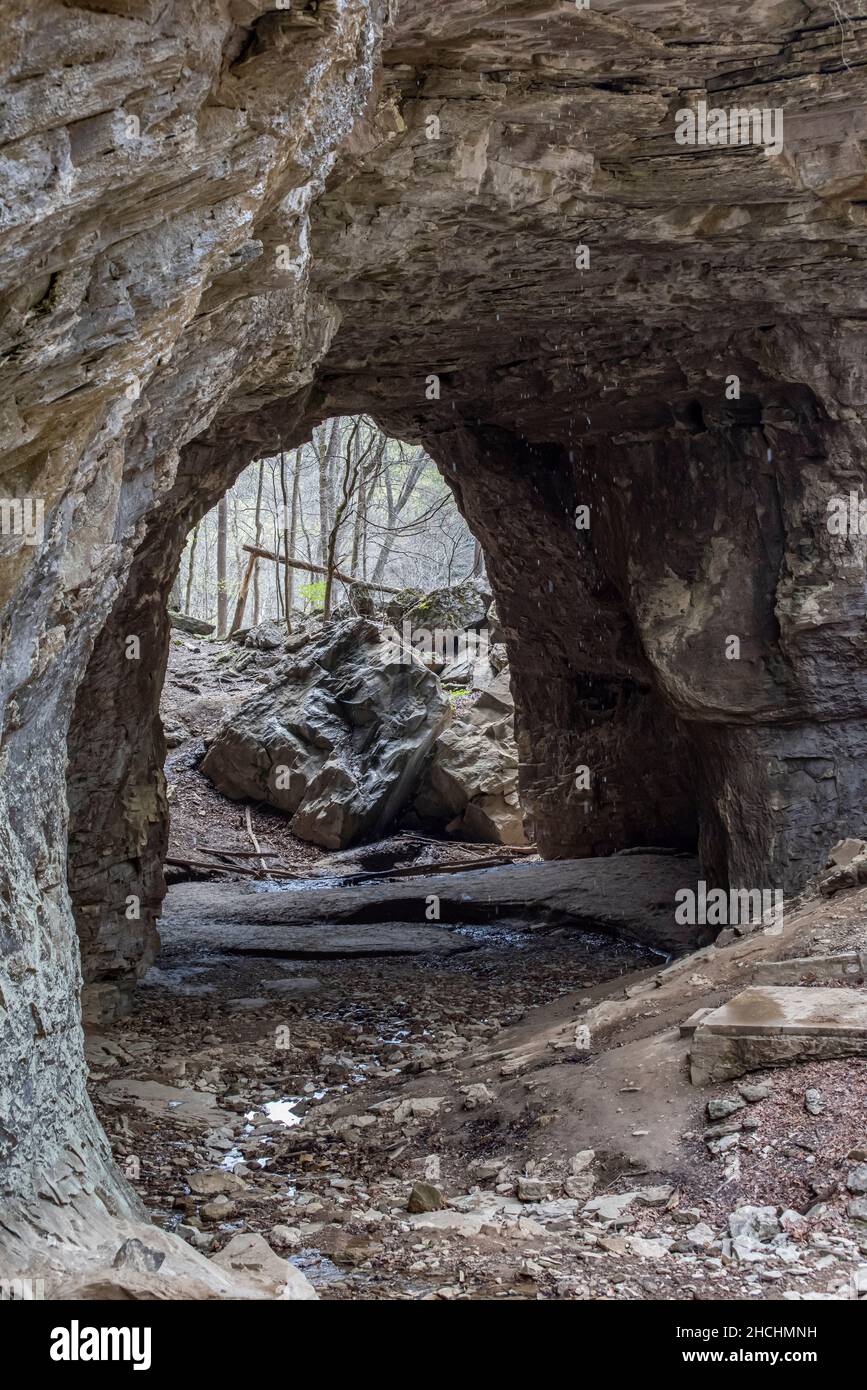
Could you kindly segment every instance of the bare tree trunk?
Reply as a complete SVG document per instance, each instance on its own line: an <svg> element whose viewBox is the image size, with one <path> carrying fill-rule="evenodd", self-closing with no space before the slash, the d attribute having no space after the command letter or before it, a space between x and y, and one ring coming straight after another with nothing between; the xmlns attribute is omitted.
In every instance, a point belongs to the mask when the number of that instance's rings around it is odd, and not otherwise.
<svg viewBox="0 0 867 1390"><path fill-rule="evenodd" d="M305 519L303 499L301 488L301 479L304 457L303 449L299 449L297 458L298 474L298 498L297 517L298 529L303 540L308 560L313 560L313 545L307 527Z"/></svg>
<svg viewBox="0 0 867 1390"><path fill-rule="evenodd" d="M295 453L295 460L293 476L291 515L287 553L290 557L295 555L299 518L301 510L300 485L301 477L302 451L299 447ZM291 613L294 603L294 570L286 566L286 577L287 612Z"/></svg>
<svg viewBox="0 0 867 1390"><path fill-rule="evenodd" d="M359 480L355 514L350 572L359 573L359 564L361 560L361 574L365 579L364 550L364 533L366 525L365 509L366 501L366 489L365 480L362 476Z"/></svg>
<svg viewBox="0 0 867 1390"><path fill-rule="evenodd" d="M217 637L225 637L228 615L227 574L227 522L228 516L227 499L224 494L218 505L216 574L217 578Z"/></svg>
<svg viewBox="0 0 867 1390"><path fill-rule="evenodd" d="M193 529L192 540L190 550L185 599L183 611L189 614L192 598L192 594L195 556L199 535L199 529L200 523L197 523Z"/></svg>
<svg viewBox="0 0 867 1390"><path fill-rule="evenodd" d="M229 517L234 552L235 570L234 583L240 585L243 567L241 556L241 547L238 516L239 508L239 497L233 488L227 496L231 498L231 506Z"/></svg>
<svg viewBox="0 0 867 1390"><path fill-rule="evenodd" d="M367 580L368 516L369 504L374 495L376 483L382 471L382 467L388 441L384 434L380 432L369 462L361 469L358 480L358 498L356 510L351 569L353 573L360 573L362 579Z"/></svg>
<svg viewBox="0 0 867 1390"><path fill-rule="evenodd" d="M385 479L388 515L387 530L371 579L372 584L378 583L383 577L387 562L396 538L396 525L402 512L412 495L428 461L422 451L411 464L396 502L393 498L389 470L385 471Z"/></svg>
<svg viewBox="0 0 867 1390"><path fill-rule="evenodd" d="M203 603L200 615L210 621L213 616L210 587L211 573L211 543L212 529L206 517L202 535L203 549L202 581Z"/></svg>
<svg viewBox="0 0 867 1390"><path fill-rule="evenodd" d="M271 466L271 475L275 523L275 537L274 548L275 556L279 556L279 505L277 497L276 478L276 469L272 459ZM275 583L277 614L277 619L279 622L283 612L282 601L282 579L279 558L277 558L275 568Z"/></svg>
<svg viewBox="0 0 867 1390"><path fill-rule="evenodd" d="M474 540L474 556L473 565L471 573L472 577L481 577L484 567L484 558L482 548L478 540Z"/></svg>
<svg viewBox="0 0 867 1390"><path fill-rule="evenodd" d="M246 570L241 580L230 632L231 634L242 627L250 581L258 561L256 556L251 554L248 559Z"/></svg>
<svg viewBox="0 0 867 1390"><path fill-rule="evenodd" d="M328 487L329 527L333 529L337 502L339 477L342 473L341 462L341 451L344 434L344 420L340 417L336 417L334 421L328 449ZM352 427L351 419L348 423L351 431Z"/></svg>
<svg viewBox="0 0 867 1390"><path fill-rule="evenodd" d="M292 553L289 547L289 501L287 487L286 456L281 439L280 458L280 480L283 509L282 514L282 547L284 558L288 561ZM291 632L291 593L290 568L287 563L284 572L284 610L287 632Z"/></svg>
<svg viewBox="0 0 867 1390"><path fill-rule="evenodd" d="M258 548L261 544L261 517L264 471L264 460L260 458L259 465L255 513L255 544ZM260 597L259 582L258 559L254 562L253 579L253 626L258 625L260 612Z"/></svg>
<svg viewBox="0 0 867 1390"><path fill-rule="evenodd" d="M333 523L329 534L326 567L326 583L323 607L323 616L327 619L330 613L333 584L336 568L336 553L338 537L343 520L357 485L360 468L359 439L361 419L357 418L354 422L352 430L346 444L339 499L336 504Z"/></svg>
<svg viewBox="0 0 867 1390"><path fill-rule="evenodd" d="M334 506L331 488L331 479L336 458L339 454L341 441L341 422L336 418L332 423L326 446L325 441L325 427L323 426L317 449L319 466L320 555L321 564L325 565L332 524L332 517Z"/></svg>

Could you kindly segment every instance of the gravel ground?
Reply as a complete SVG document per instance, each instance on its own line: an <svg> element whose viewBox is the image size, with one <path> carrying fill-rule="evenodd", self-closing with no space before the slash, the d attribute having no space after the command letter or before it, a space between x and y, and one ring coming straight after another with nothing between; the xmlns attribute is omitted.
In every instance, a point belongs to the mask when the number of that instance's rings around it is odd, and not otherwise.
<svg viewBox="0 0 867 1390"><path fill-rule="evenodd" d="M496 1063L486 1072L485 1093L467 1092L465 1063L538 1004L648 965L645 953L604 938L561 932L533 933L474 931L477 949L459 957L305 962L165 953L137 996L134 1014L91 1043L93 1095L121 1164L127 1166L157 1221L213 1254L239 1233L256 1233L303 1270L325 1299L703 1299L852 1298L867 1274L867 1226L849 1218L847 1187L867 1131L867 1064L833 1061L749 1076L749 1084L769 1083L769 1097L736 1110L737 1133L737 1173L732 1175L732 1152L711 1154L698 1128L685 1134L668 1173L639 1173L603 1154L563 1152L545 1142L550 1117L529 1088L522 1111L502 1110L496 1098L503 1083ZM731 1240L731 1213L770 1207L772 1236L736 1247ZM412 1214L406 1209L415 1185L426 1180L442 1210ZM197 1193L190 1185L202 1173L234 1186L221 1197ZM736 1084L712 1092L715 1099L740 1101ZM819 1092L817 1116L804 1108L807 1089ZM587 1206L621 1194L623 1209ZM187 1110L204 1102L211 1112L197 1121Z"/></svg>
<svg viewBox="0 0 867 1390"><path fill-rule="evenodd" d="M587 934L467 928L474 949L463 955L304 962L164 951L136 997L133 1014L88 1042L92 1094L117 1156L158 1221L211 1255L237 1235L258 1234L306 1275L325 1299L848 1299L867 1296L867 1197L860 1196L867 1172L867 1061L814 1063L751 1075L748 1104L734 1082L711 1093L732 1114L711 1122L699 1091L686 1112L693 1127L672 1135L672 1159L664 1172L645 1172L582 1131L581 1107L570 1104L569 1077L587 1077L593 1055L575 1055L554 1114L531 1076L524 1085L506 1081L496 1059L498 1034L562 996L568 1012L602 984L634 971L659 965L641 949ZM166 767L172 805L171 856L198 857L204 845L251 849L243 805L227 802L196 769L205 744L227 712L268 680L270 658L261 655L238 671L236 649L175 638L163 705L175 742ZM809 931L788 954L822 954L863 945L866 889L808 904ZM254 805L252 830L287 868L305 875L330 859L292 835L284 816ZM392 842L379 847L395 863L448 862L477 855L480 847ZM657 1124L673 1126L661 1104Z"/></svg>

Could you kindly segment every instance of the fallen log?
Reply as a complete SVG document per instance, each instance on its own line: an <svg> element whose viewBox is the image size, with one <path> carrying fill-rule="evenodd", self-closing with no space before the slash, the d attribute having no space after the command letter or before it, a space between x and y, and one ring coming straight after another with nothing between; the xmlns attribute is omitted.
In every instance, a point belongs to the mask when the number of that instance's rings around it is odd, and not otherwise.
<svg viewBox="0 0 867 1390"><path fill-rule="evenodd" d="M413 831L398 831L395 838L405 840L408 844L414 842L423 844L454 848L468 849L472 851L486 852L489 848L487 843L450 840L429 836ZM536 845L528 846L502 846L510 855L526 855L538 853L538 849Z"/></svg>
<svg viewBox="0 0 867 1390"><path fill-rule="evenodd" d="M250 583L256 566L257 558L255 554L250 554L246 569L240 585L233 617L230 629L230 636L234 636L237 630L241 628L244 616Z"/></svg>
<svg viewBox="0 0 867 1390"><path fill-rule="evenodd" d="M260 857L273 858L279 858L280 854L276 851L236 849L225 847L196 846L197 850L206 854L230 856L241 858L256 858Z"/></svg>
<svg viewBox="0 0 867 1390"><path fill-rule="evenodd" d="M237 865L222 863L210 863L198 860L167 856L164 862L168 866L196 872L215 872L235 874L261 879L265 876L261 868L251 869ZM277 879L296 879L300 876L290 872L272 869L266 869L267 877Z"/></svg>
<svg viewBox="0 0 867 1390"><path fill-rule="evenodd" d="M245 545L241 548L254 557L264 558L302 571L327 575L327 568L308 562L304 562L293 559L288 559L273 552L259 547ZM338 569L333 569L333 576L345 584L363 584L382 593L399 594L401 590L346 574Z"/></svg>
<svg viewBox="0 0 867 1390"><path fill-rule="evenodd" d="M260 856L260 864L263 871L267 871L268 867L264 858L261 854L261 849L259 841L252 828L251 810L249 804L245 809L245 823L247 832L253 845L254 849Z"/></svg>
<svg viewBox="0 0 867 1390"><path fill-rule="evenodd" d="M457 873L483 868L495 867L513 864L512 858L496 857L498 858L470 859L451 864L436 864L420 866L413 865L398 869L371 871L350 875L337 875L347 887L366 882L416 876Z"/></svg>

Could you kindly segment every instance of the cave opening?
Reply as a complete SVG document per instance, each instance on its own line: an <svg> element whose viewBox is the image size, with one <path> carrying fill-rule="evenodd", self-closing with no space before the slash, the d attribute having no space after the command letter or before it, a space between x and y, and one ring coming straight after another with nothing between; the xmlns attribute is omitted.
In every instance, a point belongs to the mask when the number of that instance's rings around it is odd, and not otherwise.
<svg viewBox="0 0 867 1390"><path fill-rule="evenodd" d="M584 991L587 1002L709 938L672 920L675 892L694 882L695 812L684 789L666 780L652 681L614 660L603 674L580 669L575 639L559 634L560 667L537 629L551 611L549 576L581 568L582 537L574 519L579 506L554 470L556 452L495 436L493 492L513 449L521 458L519 504L508 509L508 533L485 532L486 557L521 578L515 593L503 589L510 631L492 603L494 582L460 511L468 501L455 476L459 461L425 454L358 418L325 418L291 452L266 450L250 462L243 448L215 477L183 474L186 496L175 498L142 547L125 591L95 645L69 736L70 883L81 947L82 999L97 1114L108 1132L114 1158L134 1186L176 1139L165 1105L181 1108L211 1095L241 1118L210 1130L199 1153L214 1171L214 1217L232 1218L232 1193L328 1118L358 1088L454 1065L471 1047L496 1044L528 1011ZM366 555L358 533L358 490L345 515L346 537L323 491L356 457L382 461L396 448L394 476L382 482L386 538L398 528L402 498L413 513L411 479L428 475L415 515L408 515L406 554ZM601 627L613 650L634 643L621 595L610 578L589 581L580 596L587 628ZM469 672L449 679L449 667L467 668L467 650L445 653L449 623L485 638L469 654ZM218 557L229 530L236 553L234 584L196 571ZM548 781L522 805L518 740ZM135 1095L149 1116L147 1133L118 1124L118 1107ZM432 515L450 520L439 559L422 554ZM554 721L562 745L539 749L539 690L545 684L544 719ZM373 804L351 821L344 804L382 778ZM463 749L460 706L480 714L477 743ZM146 1205L157 1222L167 1187L158 1179L144 1186ZM214 1242L196 1213L188 1240L206 1253ZM313 580L291 591L286 586L287 556ZM93 722L94 707L116 712L111 759L106 724ZM654 750L655 762L640 772L629 763L637 747ZM254 484L256 506L245 530L238 505ZM512 693L511 662L522 672L525 716ZM377 527L373 473L366 488L367 523ZM430 773L442 733L457 740ZM270 470L273 508L262 509L263 477ZM324 612L328 568L335 573L331 610ZM617 855L610 882L598 857ZM584 782L582 770L604 766L604 777ZM413 771L393 778L396 753ZM305 468L314 488L303 506ZM284 509L293 478L296 508ZM530 632L536 649L528 654L521 639ZM578 1056L590 1051L579 1028Z"/></svg>
<svg viewBox="0 0 867 1390"><path fill-rule="evenodd" d="M236 1237L276 1246L294 1297L312 1297L291 1254L309 1237L352 1286L396 1296L462 1287L464 1264L425 1241L565 1238L569 1267L478 1260L469 1296L512 1290L579 1298L639 1293L629 1261L659 1260L685 1289L710 1240L720 1293L755 1295L748 1273L725 1264L735 1238L709 1189L806 1215L816 1192L780 1121L828 1083L820 1146L834 1166L833 1220L865 1219L853 1144L864 1032L859 888L867 876L863 478L865 402L863 16L804 26L795 5L698 7L556 0L336 0L272 7L250 0L70 2L5 8L1 165L11 189L0 226L0 1198L0 1265L82 1291L228 1298L237 1287ZM413 824L397 824L398 776L372 812L346 769L378 722L415 774L423 743L408 707L444 708L442 672L385 644L361 544L328 601L351 610L311 633L308 611L282 639L302 740L272 760L269 737L223 739L223 798L244 761L283 795L264 825L240 781L231 838L170 843L169 793L193 730L159 717L173 634L189 536L255 461L303 449L330 420L360 416L433 458L481 555L509 674L487 710L517 788L492 782L491 760L453 744L451 775L412 793ZM201 613L236 631L283 620L297 598L276 571L292 522L262 544L264 572L242 559L231 593L211 583ZM760 1145L737 1117L762 1097L723 1096L724 1133L705 1134L705 1093L768 1061L767 1038L808 1013L807 1048L783 1038ZM747 114L774 102L782 146L678 140L684 117L727 93ZM286 878L236 870L277 856L275 820L298 817L325 866ZM692 1251L624 1185L649 1174L650 1210L697 1213ZM732 895L785 900L785 924L736 920ZM486 832L515 795L527 844L489 845ZM203 850L237 864L233 882L175 871ZM304 785L320 783L329 738L339 750L320 795L299 801L300 743L311 745ZM227 635L236 694L257 649ZM510 862L437 863L431 843ZM457 764L478 790L454 802ZM835 1276L810 1265L811 1289L827 1292ZM319 667L300 690L308 636ZM330 559L301 534L303 564ZM642 1209L624 1236L620 1208ZM804 1228L790 1220L774 1251Z"/></svg>
<svg viewBox="0 0 867 1390"><path fill-rule="evenodd" d="M255 450L248 423L231 450L217 431L188 447L172 491L153 518L122 593L94 646L70 730L67 789L70 811L68 876L82 958L84 1019L94 1029L130 1012L135 985L154 963L166 884L238 878L265 877L265 856L245 869L239 856L260 849L291 876L298 844L347 855L356 873L436 866L435 840L472 845L491 846L485 861L528 850L544 860L574 860L645 849L674 856L669 903L698 845L698 818L690 743L666 704L643 652L616 567L604 571L585 541L586 483L593 468L573 446L566 471L559 446L536 446L499 428L460 432L460 448L431 437L438 458L376 425L372 416L331 415L297 424L295 447L285 448L285 422L267 419ZM659 892L638 886L629 921L614 924L628 937L667 953L701 938L640 919ZM301 666L301 687L282 710L267 685L295 663ZM392 662L386 679L370 652L357 670L352 663L371 638L367 622ZM385 720L403 701L421 734L407 739ZM403 908L360 905L357 921L402 920ZM466 924L504 916L502 907L470 904L464 896ZM257 827L292 845L289 862L257 838ZM164 695L167 668L174 702L186 698L192 728ZM332 651L322 634L347 621L351 625ZM234 550L234 582L226 580L226 549ZM593 908L584 907L577 919L595 928ZM427 667L427 687L405 677ZM562 611L574 614L574 631L558 622ZM231 716L249 703L251 724Z"/></svg>

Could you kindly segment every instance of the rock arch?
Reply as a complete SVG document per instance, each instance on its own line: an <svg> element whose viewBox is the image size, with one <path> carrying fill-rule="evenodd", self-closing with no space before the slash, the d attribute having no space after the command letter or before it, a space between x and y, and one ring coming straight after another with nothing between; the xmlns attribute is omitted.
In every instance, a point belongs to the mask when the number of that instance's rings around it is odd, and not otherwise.
<svg viewBox="0 0 867 1390"><path fill-rule="evenodd" d="M29 8L8 3L7 111L0 137L10 197L1 238L3 495L45 503L43 543L4 534L0 575L0 910L4 1099L0 1130L4 1244L27 1249L33 1220L83 1240L94 1209L135 1214L85 1097L74 902L93 1010L114 1009L148 949L161 892L161 734L153 716L165 651L164 602L189 521L211 504L258 448L301 441L326 414L365 409L395 433L425 441L487 551L515 670L524 794L546 853L574 854L697 836L709 877L798 889L838 833L863 830L865 706L863 539L832 537L825 523L828 498L858 491L863 477L865 376L863 81L867 22L803 24L800 6L750 7L728 0L687 21L680 7L601 0L588 12L555 0L432 6L420 0L322 0L280 12L254 0L108 1ZM676 111L699 100L785 110L784 149L680 146L674 137ZM590 813L573 788L576 761L599 773ZM139 891L148 911L134 927L118 915L128 893ZM120 647L130 630L142 637L143 661L132 669ZM67 889L67 735L73 836ZM580 505L590 507L591 532L573 526Z"/></svg>

